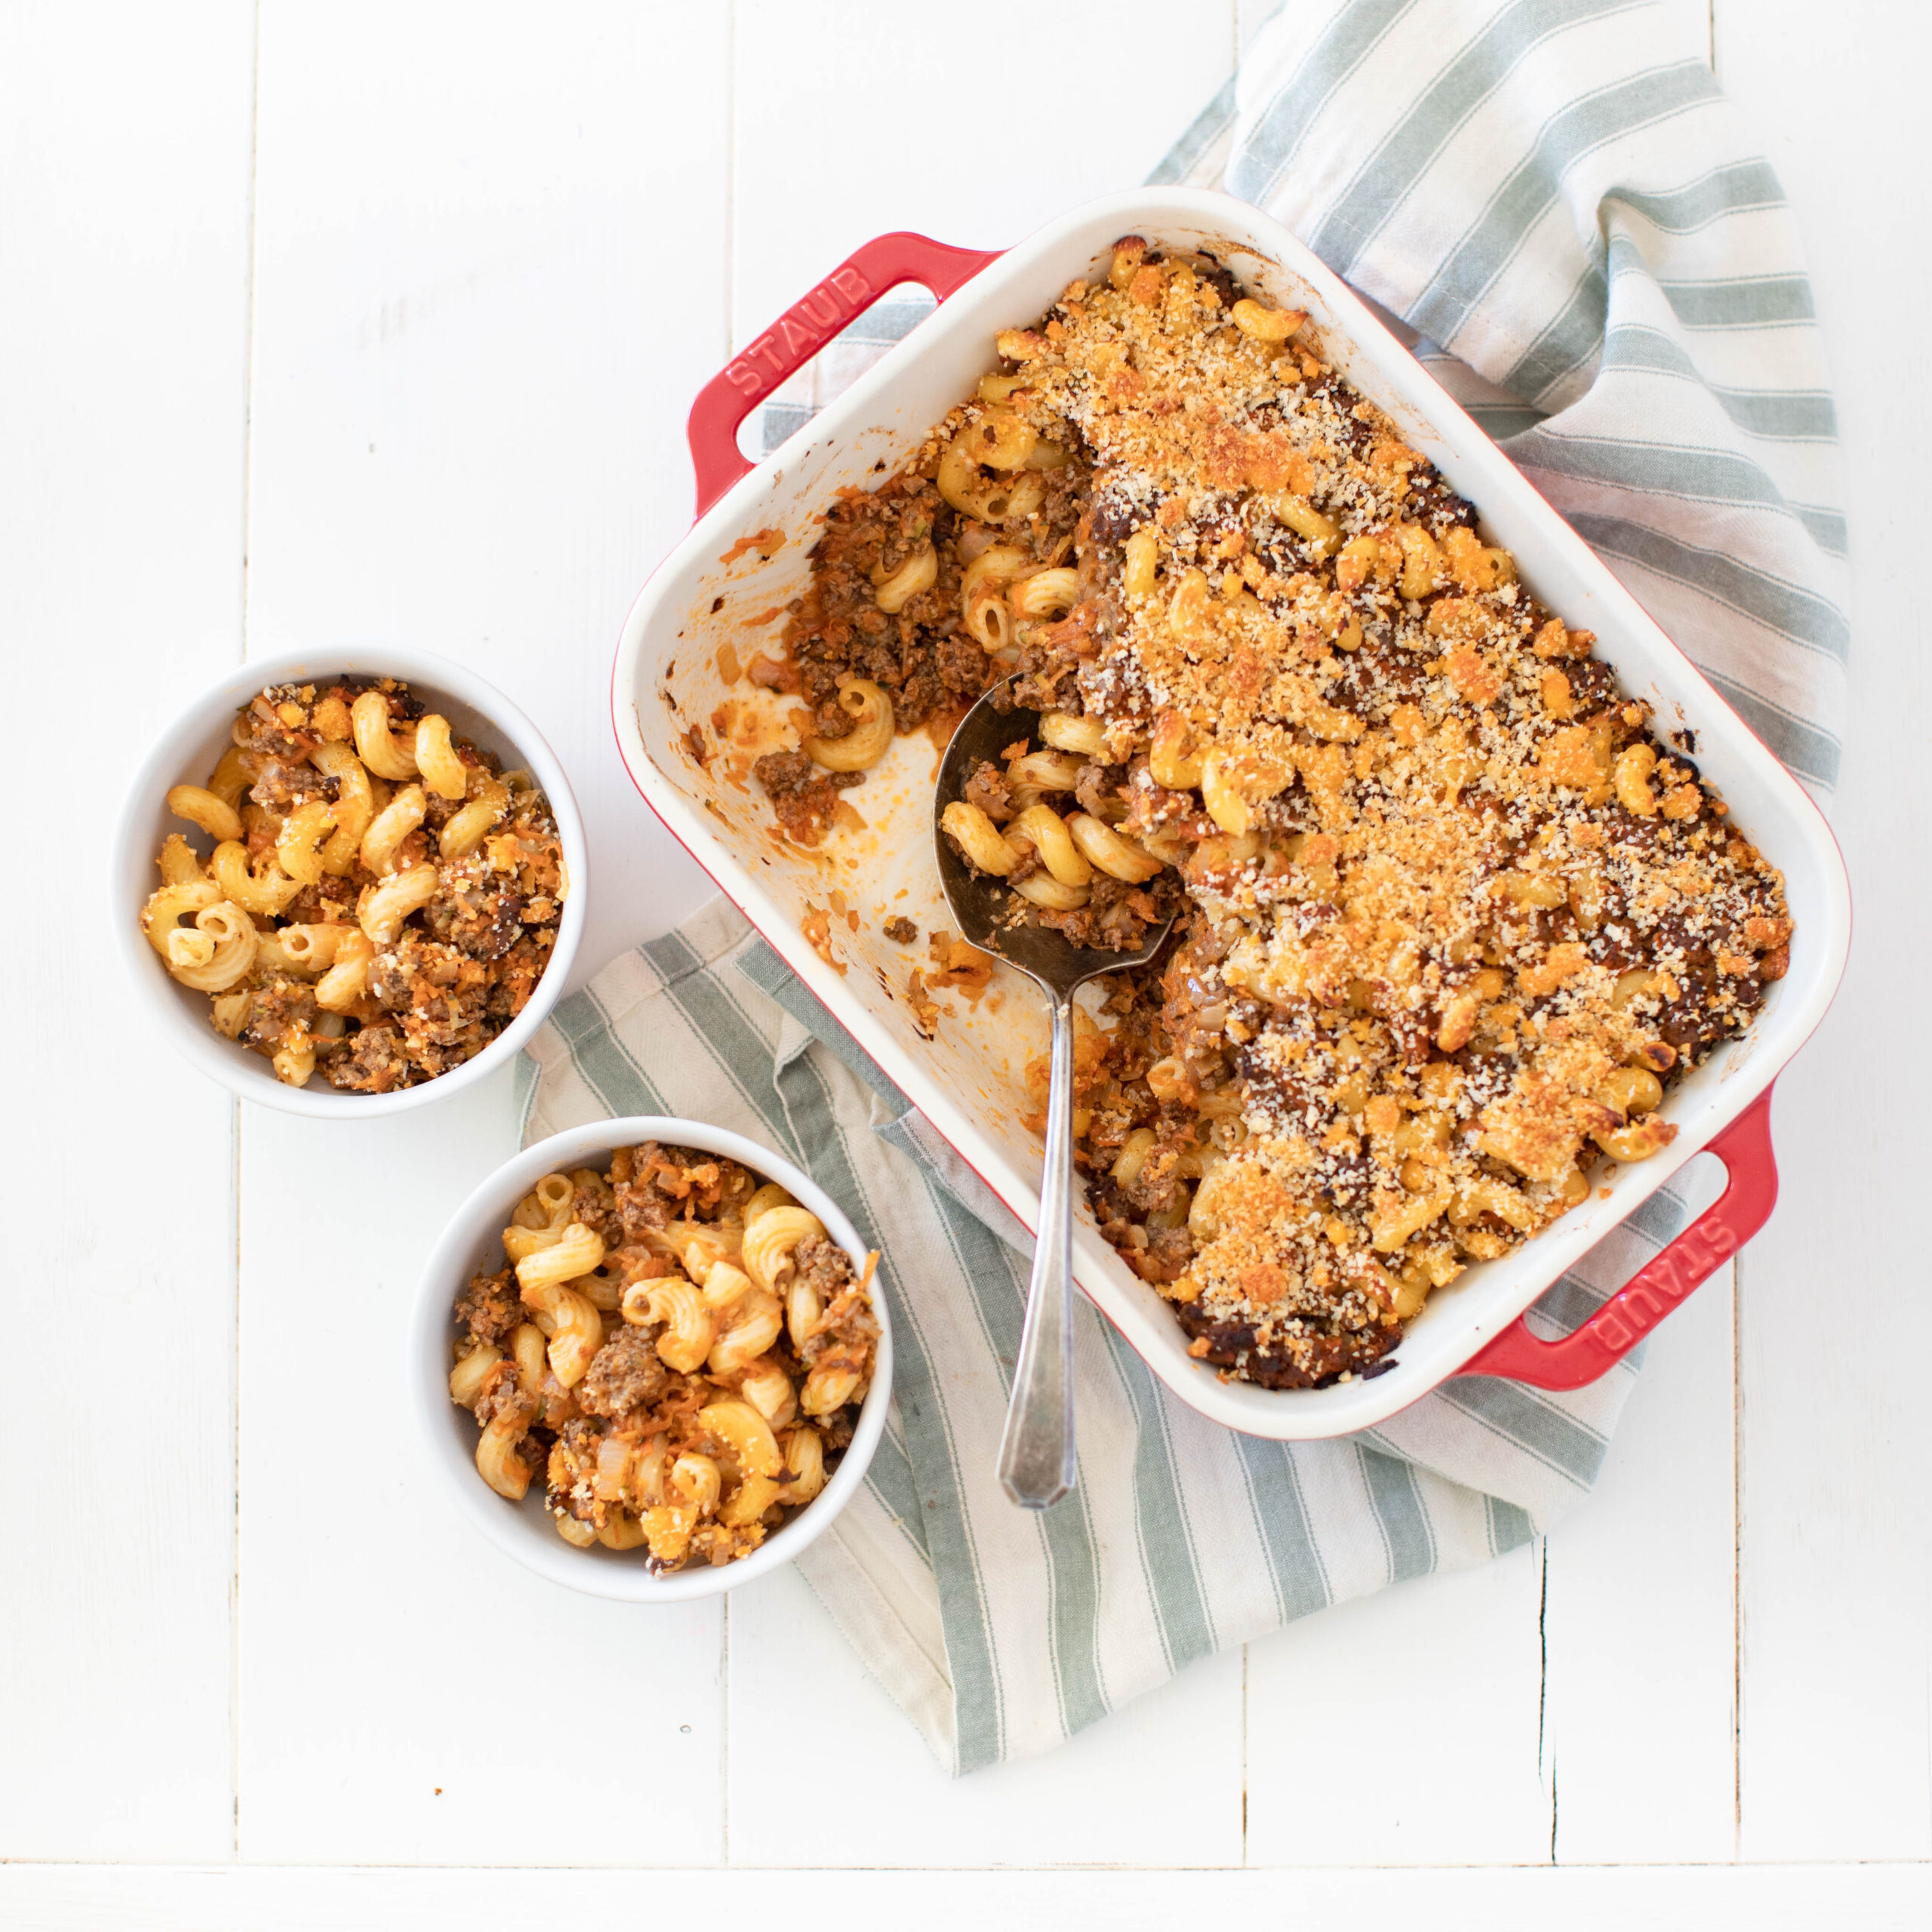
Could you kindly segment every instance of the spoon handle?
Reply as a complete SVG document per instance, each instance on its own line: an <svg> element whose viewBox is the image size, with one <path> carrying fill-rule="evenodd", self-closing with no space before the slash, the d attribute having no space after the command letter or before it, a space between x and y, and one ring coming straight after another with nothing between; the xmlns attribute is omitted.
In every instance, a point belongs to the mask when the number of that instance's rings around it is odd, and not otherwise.
<svg viewBox="0 0 1932 1932"><path fill-rule="evenodd" d="M1071 1234L1072 1174L1073 1008L1070 992L1052 989L1050 1086L1040 1217L1023 1334L999 1456L998 1475L1011 1500L1025 1509L1044 1509L1072 1491L1076 1478L1072 1380Z"/></svg>

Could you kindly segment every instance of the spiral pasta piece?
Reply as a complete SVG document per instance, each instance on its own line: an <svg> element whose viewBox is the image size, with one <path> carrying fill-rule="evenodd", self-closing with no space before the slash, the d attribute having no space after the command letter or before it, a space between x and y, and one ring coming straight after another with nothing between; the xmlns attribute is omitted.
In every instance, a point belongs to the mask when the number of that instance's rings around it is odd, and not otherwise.
<svg viewBox="0 0 1932 1932"><path fill-rule="evenodd" d="M1077 846L1066 821L1048 804L1029 806L1004 829L1008 843L1030 845L1054 879L1065 887L1083 888L1091 884L1094 868Z"/></svg>
<svg viewBox="0 0 1932 1932"><path fill-rule="evenodd" d="M771 1294L779 1294L794 1269L793 1254L801 1242L810 1238L824 1238L825 1227L816 1216L799 1206L774 1208L746 1224L742 1251L743 1266L758 1287Z"/></svg>
<svg viewBox="0 0 1932 1932"><path fill-rule="evenodd" d="M390 783L402 783L417 776L414 731L405 734L392 731L389 702L380 691L366 691L357 697L350 711L356 752L368 770Z"/></svg>
<svg viewBox="0 0 1932 1932"><path fill-rule="evenodd" d="M802 747L814 762L832 771L846 772L863 771L878 763L890 747L895 726L891 699L878 684L846 675L839 678L838 705L854 721L853 730L841 738L807 736Z"/></svg>

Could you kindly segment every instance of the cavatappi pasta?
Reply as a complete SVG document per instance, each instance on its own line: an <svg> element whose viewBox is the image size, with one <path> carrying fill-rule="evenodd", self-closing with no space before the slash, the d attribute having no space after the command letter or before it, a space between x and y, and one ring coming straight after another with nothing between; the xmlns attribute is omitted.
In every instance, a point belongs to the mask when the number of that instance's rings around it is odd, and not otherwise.
<svg viewBox="0 0 1932 1932"><path fill-rule="evenodd" d="M544 795L525 773L499 774L495 762L392 680L346 679L266 689L236 716L232 743L204 785L179 784L167 794L168 809L202 836L170 835L158 858L162 882L141 912L142 930L175 979L211 996L217 1030L269 1058L278 1078L301 1086L315 1074L345 1091L382 1094L432 1078L480 1052L524 1008L548 962L568 887L557 829Z"/></svg>
<svg viewBox="0 0 1932 1932"><path fill-rule="evenodd" d="M1041 749L1017 738L998 761L986 760L968 780L962 799L946 805L940 820L944 832L974 869L1007 879L1014 897L1014 921L1030 920L1059 929L1078 944L1119 950L1143 949L1149 934L1174 912L1180 878L1170 864L1186 849L1157 835L1146 842L1119 829L1127 809L1116 789L1094 780L1107 768L1103 727L1098 718L1054 710L1041 720Z"/></svg>
<svg viewBox="0 0 1932 1932"><path fill-rule="evenodd" d="M455 1309L463 1327L448 1382L452 1398L477 1417L478 1473L500 1496L518 1502L540 1478L559 1534L575 1546L640 1550L660 1571L740 1558L817 1494L850 1441L871 1380L879 1330L869 1295L874 1256L861 1273L811 1213L735 1161L685 1148L649 1143L614 1153L608 1168L547 1175L518 1205L503 1234L504 1269L474 1277Z"/></svg>
<svg viewBox="0 0 1932 1932"><path fill-rule="evenodd" d="M1700 778L1689 730L1666 731L1577 631L1531 596L1475 512L1329 363L1305 316L1244 294L1209 257L1162 255L1131 237L1036 325L998 335L999 365L901 472L829 509L808 593L792 610L786 676L824 721L855 675L897 696L903 666L916 718L1011 673L1045 740L983 768L944 826L970 863L1011 881L1035 918L1091 943L1132 945L1175 878L1187 903L1160 958L1111 982L1099 1024L1083 1017L1076 1055L1076 1151L1101 1227L1131 1267L1171 1299L1199 1360L1272 1386L1309 1386L1374 1371L1434 1290L1532 1236L1586 1198L1604 1163L1641 1161L1675 1136L1660 1109L1674 1080L1744 1028L1788 962L1792 927L1781 881ZM888 612L870 595L918 555L934 558L924 589ZM823 781L804 752L786 780L794 797Z"/></svg>

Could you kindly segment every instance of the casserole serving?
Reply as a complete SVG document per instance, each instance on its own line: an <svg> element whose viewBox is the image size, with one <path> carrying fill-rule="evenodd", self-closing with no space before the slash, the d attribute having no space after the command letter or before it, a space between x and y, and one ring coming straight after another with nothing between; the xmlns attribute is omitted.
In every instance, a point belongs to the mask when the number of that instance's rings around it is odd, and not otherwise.
<svg viewBox="0 0 1932 1932"><path fill-rule="evenodd" d="M588 1594L632 1602L664 1603L722 1593L792 1559L824 1530L859 1487L884 1429L892 1378L889 1315L880 1305L869 1383L831 1455L821 1459L822 1483L769 1532L737 1535L736 1560L666 1566L641 1546L631 1507L571 1497L569 1471L533 1468L526 1487L485 1481L478 1429L465 1382L463 1324L451 1312L503 1258L503 1230L546 1179L583 1168L608 1169L614 1152L648 1143L716 1156L775 1185L810 1212L858 1275L869 1272L866 1250L837 1203L786 1161L744 1137L698 1121L663 1116L599 1119L529 1146L483 1180L451 1219L426 1263L411 1320L409 1371L414 1406L445 1497L500 1550L552 1581ZM592 1402L590 1426L625 1426L621 1389L616 1399ZM580 1518L630 1519L629 1535L583 1535ZM546 1491L565 1510L555 1518L543 1506ZM566 1541L559 1524L577 1531Z"/></svg>
<svg viewBox="0 0 1932 1932"><path fill-rule="evenodd" d="M211 685L162 732L134 776L122 810L112 863L113 926L137 995L199 1069L247 1100L315 1118L363 1118L395 1113L448 1097L514 1059L560 997L583 926L587 856L582 821L562 768L532 722L501 692L460 665L422 651L358 645L288 652L242 665ZM428 1066L411 1067L408 1082L354 1091L318 1078L293 1084L265 1051L253 1051L211 1023L211 997L173 974L142 928L141 917L164 882L164 866L184 855L180 829L189 823L202 851L188 856L192 867L223 856L202 820L224 802L202 795L192 822L174 816L170 789L200 792L191 781L219 771L235 749L236 718L269 688L326 689L343 679L402 687L501 772L526 774L540 794L561 851L559 904L546 908L542 967L533 986L520 977L521 1004L502 999L480 1027L475 1020L479 995L448 1002L454 1019L444 1037L466 1041L470 1050L427 1078ZM418 825L389 855L398 875L428 856L428 832ZM466 977L509 988L500 963L464 955L453 963ZM495 941L469 943L476 955L509 954L522 934L521 922L506 918ZM324 780L293 740L289 764L297 780L319 789ZM478 814L494 833L508 801L481 804ZM365 792L371 780L343 746L344 768ZM429 1005L449 989L428 987L420 1017L435 1022ZM256 901L266 942L273 901ZM304 983L327 963L318 961L294 970ZM275 875L257 857L255 888ZM300 900L285 909L297 918L312 917ZM374 819L358 836L383 836ZM422 787L398 786L422 803ZM413 987L405 989L410 1008L417 1006ZM395 938L413 931L399 921ZM341 880L345 894L359 881ZM509 909L500 894L494 912Z"/></svg>
<svg viewBox="0 0 1932 1932"><path fill-rule="evenodd" d="M1667 1112L1678 1135L1666 1155L1617 1173L1611 1186L1524 1247L1472 1269L1433 1296L1377 1377L1283 1394L1224 1383L1190 1358L1158 1294L1126 1269L1083 1218L1075 1265L1084 1287L1177 1394L1229 1426L1284 1438L1343 1434L1386 1417L1465 1365L1558 1386L1592 1380L1763 1221L1775 1193L1765 1128L1770 1081L1820 1018L1838 980L1849 922L1842 869L1815 808L1591 553L1343 286L1266 217L1223 197L1169 190L1118 198L1077 212L996 261L847 395L708 513L638 601L620 651L614 694L619 741L641 792L853 1033L1023 1218L1030 1211L1038 1154L1019 1117L1029 1111L1022 1071L1038 1042L1015 1029L998 987L938 1018L881 927L896 917L931 925L940 902L929 839L932 749L917 738L897 741L823 847L805 852L776 838L746 777L752 755L774 743L775 713L743 702L739 670L771 642L786 605L803 592L815 515L836 491L875 488L988 368L995 332L1028 325L1074 279L1103 275L1114 241L1131 232L1164 251L1211 253L1265 300L1310 314L1327 358L1481 513L1486 539L1513 552L1528 589L1572 625L1586 628L1663 731L1695 727L1700 766L1749 835L1784 872L1796 931L1789 974L1774 987L1752 1032L1719 1050L1674 1091ZM898 278L923 279L944 295L980 259L902 236L869 245L731 367L693 412L703 501L724 481L736 455L718 432L853 310ZM1578 1334L1552 1347L1512 1324L1540 1291L1697 1152L1723 1155L1731 1178L1724 1199Z"/></svg>

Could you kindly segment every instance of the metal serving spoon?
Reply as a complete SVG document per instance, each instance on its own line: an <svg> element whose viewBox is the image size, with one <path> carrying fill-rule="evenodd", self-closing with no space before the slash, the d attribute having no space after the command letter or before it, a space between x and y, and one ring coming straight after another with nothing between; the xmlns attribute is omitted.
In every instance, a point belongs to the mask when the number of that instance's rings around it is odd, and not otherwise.
<svg viewBox="0 0 1932 1932"><path fill-rule="evenodd" d="M1071 1343L1074 992L1089 979L1142 964L1154 955L1173 923L1171 915L1133 952L1076 946L1058 932L1034 924L1010 924L1013 897L1004 878L974 872L940 826L946 806L961 798L974 771L1018 738L1036 739L1040 714L1020 707L998 709L995 701L1010 694L1011 679L993 686L968 712L952 736L939 772L934 813L938 869L949 905L968 942L998 957L1035 981L1048 996L1051 1024L1051 1073L1040 1215L1023 1335L998 1460L999 1479L1009 1497L1022 1507L1043 1510L1072 1490L1076 1475Z"/></svg>

